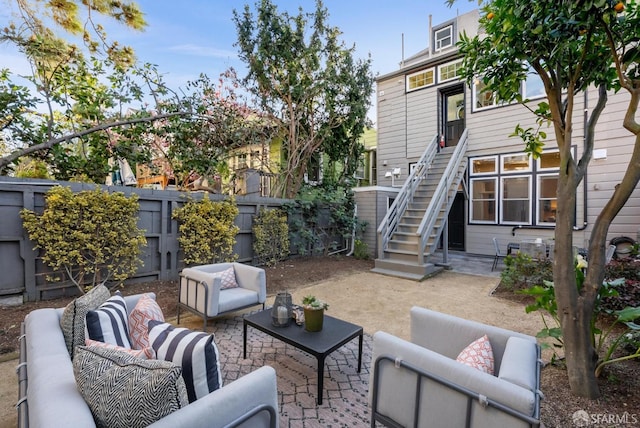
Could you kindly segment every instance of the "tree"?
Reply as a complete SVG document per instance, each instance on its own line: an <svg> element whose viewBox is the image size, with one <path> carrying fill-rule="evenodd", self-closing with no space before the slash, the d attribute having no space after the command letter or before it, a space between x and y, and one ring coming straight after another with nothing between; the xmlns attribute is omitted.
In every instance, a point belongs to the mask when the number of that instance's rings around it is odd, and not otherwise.
<svg viewBox="0 0 640 428"><path fill-rule="evenodd" d="M280 13L270 0L263 0L255 4L256 16L246 4L243 13L234 10L234 19L238 33L239 56L247 65L249 70L244 82L248 91L255 96L260 109L277 120L283 136L283 165L280 172L282 195L293 198L301 186L310 161L321 150L333 161L349 159L346 166L347 172L355 172L359 155L363 149L356 141L362 133L367 122L366 115L373 83L370 67L372 60L354 60L355 47L348 48L339 39L341 31L327 24L328 13L321 0L317 0L315 13L304 13L300 8L298 16L290 16L287 12Z"/></svg>
<svg viewBox="0 0 640 428"><path fill-rule="evenodd" d="M637 30L640 26L638 2L632 0L627 2L606 0L558 1L543 0L534 2L517 0L483 1L480 23L486 33L472 38L463 35L458 47L464 56L463 73L469 82L475 78L482 78L487 90L492 91L503 102L521 102L535 114L539 127L526 129L518 126L514 134L524 139L526 152L536 157L541 151L546 135L540 126L551 124L560 154L560 168L557 192L558 204L555 233L554 281L565 351L570 388L574 394L591 398L599 397L598 385L594 374L597 357L591 338L590 322L593 316L595 301L604 276L606 234L612 221L628 199L640 179L640 126L635 118L640 97L639 42ZM595 221L589 243L589 269L581 287L577 286L572 247L573 214L576 208L576 194L593 154L595 126L607 101L608 91L624 89L632 96L622 125L636 137L628 167L622 180L616 187L613 195ZM577 143L572 134L574 117L582 117L582 111L575 111L576 97L593 86L598 87L598 100L589 115L580 158L574 159L571 147ZM531 67L542 80L548 100L534 105L518 96L518 88L530 72Z"/></svg>

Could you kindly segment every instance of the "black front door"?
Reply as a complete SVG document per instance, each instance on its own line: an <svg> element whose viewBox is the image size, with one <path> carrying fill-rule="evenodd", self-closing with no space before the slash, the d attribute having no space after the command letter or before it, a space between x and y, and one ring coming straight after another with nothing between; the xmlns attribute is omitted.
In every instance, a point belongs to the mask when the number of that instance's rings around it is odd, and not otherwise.
<svg viewBox="0 0 640 428"><path fill-rule="evenodd" d="M442 114L443 122L443 128L446 146L456 146L465 128L465 124L464 115L465 111L464 96L464 91L462 86L457 86L442 92L443 110Z"/></svg>
<svg viewBox="0 0 640 428"><path fill-rule="evenodd" d="M465 250L465 200L463 192L457 192L448 217L448 229L449 249L463 251Z"/></svg>

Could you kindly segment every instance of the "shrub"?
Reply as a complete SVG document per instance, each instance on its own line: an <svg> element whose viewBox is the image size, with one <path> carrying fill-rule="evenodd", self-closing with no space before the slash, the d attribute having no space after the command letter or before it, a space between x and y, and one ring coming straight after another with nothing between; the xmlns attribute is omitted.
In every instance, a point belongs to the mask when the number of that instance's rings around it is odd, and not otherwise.
<svg viewBox="0 0 640 428"><path fill-rule="evenodd" d="M144 231L137 228L137 214L139 207L137 195L126 197L122 192L109 193L98 188L92 191L82 191L74 194L69 187L55 186L46 193L44 212L40 215L27 209L20 211L24 227L32 241L43 251L42 260L57 273L46 277L51 281L58 281L65 275L83 292L99 284L114 281L120 283L135 273L142 262L139 257L142 245L146 245Z"/></svg>
<svg viewBox="0 0 640 428"><path fill-rule="evenodd" d="M278 262L286 259L289 254L289 232L286 215L280 209L270 209L272 210L261 209L259 213L253 220L253 248L258 264L264 264L268 266L273 266Z"/></svg>
<svg viewBox="0 0 640 428"><path fill-rule="evenodd" d="M626 307L640 307L640 261L630 258L625 259L613 260L605 266L605 280L609 281L624 278L624 283L617 287L617 295L606 297L602 303L604 309L611 310L620 310Z"/></svg>
<svg viewBox="0 0 640 428"><path fill-rule="evenodd" d="M358 239L356 239L354 243L354 257L357 259L364 260L368 260L369 258L369 254L368 245L364 242Z"/></svg>
<svg viewBox="0 0 640 428"><path fill-rule="evenodd" d="M217 202L211 201L206 194L201 201L189 200L184 206L173 211L172 217L180 222L179 229L180 234L178 241L184 255L184 263L188 265L206 264L235 261L238 255L233 253L233 248L239 228L234 223L235 219L239 212L234 199L230 199Z"/></svg>
<svg viewBox="0 0 640 428"><path fill-rule="evenodd" d="M508 289L516 291L527 289L536 285L542 284L546 281L553 281L553 269L552 262L548 260L534 260L528 255L518 252L515 256L509 255L504 259L505 267L501 274L501 285Z"/></svg>

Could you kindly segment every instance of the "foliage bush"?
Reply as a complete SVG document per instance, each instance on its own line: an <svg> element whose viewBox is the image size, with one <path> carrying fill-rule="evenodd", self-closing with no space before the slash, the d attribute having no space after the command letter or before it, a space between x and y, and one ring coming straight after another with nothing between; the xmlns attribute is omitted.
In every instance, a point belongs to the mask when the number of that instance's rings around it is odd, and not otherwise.
<svg viewBox="0 0 640 428"><path fill-rule="evenodd" d="M618 294L604 299L602 303L603 307L608 310L620 310L628 306L633 307L640 307L640 261L630 258L625 259L613 260L605 266L605 280L614 280L620 278L625 278L624 283L617 288Z"/></svg>
<svg viewBox="0 0 640 428"><path fill-rule="evenodd" d="M112 281L120 283L135 273L138 267L142 265L140 258L141 246L146 245L145 232L137 227L139 205L137 195L126 196L121 192L111 193L98 189L73 193L69 187L55 186L48 191L45 198L45 209L41 215L27 209L21 211L23 225L35 247L43 250L42 261L55 270L47 279L53 281L61 280L65 275L83 292L99 284Z"/></svg>
<svg viewBox="0 0 640 428"><path fill-rule="evenodd" d="M370 258L369 253L368 245L364 242L358 239L356 239L354 243L354 256L356 259L363 260L367 260Z"/></svg>
<svg viewBox="0 0 640 428"><path fill-rule="evenodd" d="M233 253L233 248L239 228L233 223L239 212L234 199L229 199L217 202L211 201L206 194L201 201L190 200L181 207L174 210L171 216L180 223L179 228L180 235L178 241L184 256L183 262L188 265L208 264L235 261L238 255Z"/></svg>
<svg viewBox="0 0 640 428"><path fill-rule="evenodd" d="M552 263L549 259L541 260L533 260L529 255L518 252L516 255L509 255L504 259L505 267L501 274L501 285L507 289L515 291L527 289L535 285L541 284L545 281L553 281L553 268Z"/></svg>
<svg viewBox="0 0 640 428"><path fill-rule="evenodd" d="M354 215L355 205L352 189L335 185L315 186L307 186L302 189L295 200L282 206L287 213L289 218L291 241L301 255L327 255L330 251L339 249L345 239L351 239L355 227L356 232L364 228L364 223L357 220Z"/></svg>
<svg viewBox="0 0 640 428"><path fill-rule="evenodd" d="M289 254L289 230L287 220L287 216L280 209L261 209L257 216L253 220L253 250L258 264L263 264L269 266L274 266L278 262L286 259Z"/></svg>

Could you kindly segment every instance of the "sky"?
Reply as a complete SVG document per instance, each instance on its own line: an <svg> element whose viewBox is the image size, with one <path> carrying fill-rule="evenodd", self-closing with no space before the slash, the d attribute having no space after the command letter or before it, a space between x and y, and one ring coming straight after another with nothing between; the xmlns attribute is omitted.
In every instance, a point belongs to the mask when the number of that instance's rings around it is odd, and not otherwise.
<svg viewBox="0 0 640 428"><path fill-rule="evenodd" d="M121 26L110 26L106 29L110 38L133 47L140 61L156 64L169 87L176 89L195 79L203 72L213 79L230 67L234 67L242 78L246 69L237 54L235 25L233 21L233 10L242 11L245 4L249 4L253 11L256 0L184 0L178 1L156 0L137 0L148 24L144 32L137 32ZM477 7L477 1L458 0L450 9L443 0L396 0L392 2L376 0L323 0L329 13L328 24L339 28L343 33L341 38L347 46L355 45L355 56L362 59L371 54L373 75L384 74L397 70L402 59L407 58L427 47L429 14L433 15L432 22L436 25ZM8 67L16 73L28 73L27 63L9 46L0 44L0 68ZM296 16L301 5L306 13L315 11L315 2L311 0L273 0L279 11L286 11ZM0 12L0 26L4 27L10 18L6 10ZM369 116L375 123L375 107L373 98Z"/></svg>

